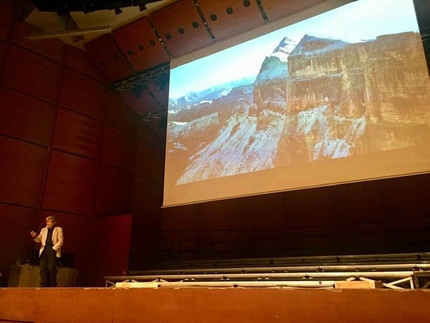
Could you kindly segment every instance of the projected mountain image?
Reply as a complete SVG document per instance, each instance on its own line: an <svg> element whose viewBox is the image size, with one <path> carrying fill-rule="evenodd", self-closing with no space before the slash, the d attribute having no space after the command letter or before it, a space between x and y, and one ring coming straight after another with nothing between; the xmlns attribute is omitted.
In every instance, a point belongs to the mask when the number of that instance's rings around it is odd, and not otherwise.
<svg viewBox="0 0 430 323"><path fill-rule="evenodd" d="M421 145L430 141L429 77L423 55L420 35L414 31L394 34L380 35L376 39L352 43L337 39L324 38L306 35L297 43L286 37L279 42L272 54L263 61L258 75L190 94L169 102L169 119L167 132L166 165L173 185L177 185L216 178L296 165L315 163L324 160L363 155Z"/></svg>

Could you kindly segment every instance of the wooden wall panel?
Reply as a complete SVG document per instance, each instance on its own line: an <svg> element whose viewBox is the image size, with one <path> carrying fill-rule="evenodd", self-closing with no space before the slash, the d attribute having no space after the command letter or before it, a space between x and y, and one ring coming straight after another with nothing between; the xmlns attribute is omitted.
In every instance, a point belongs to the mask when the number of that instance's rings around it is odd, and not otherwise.
<svg viewBox="0 0 430 323"><path fill-rule="evenodd" d="M86 49L91 60L101 73L103 75L110 81L115 81L132 75L133 71L129 63L119 49L112 36L109 34L98 38L86 44Z"/></svg>
<svg viewBox="0 0 430 323"><path fill-rule="evenodd" d="M73 70L83 74L96 80L104 84L107 82L106 80L95 67L93 63L89 59L87 52L84 51L71 46L67 46L67 50L66 67Z"/></svg>
<svg viewBox="0 0 430 323"><path fill-rule="evenodd" d="M144 70L169 61L169 57L159 41L150 24L149 20L145 16L139 20L119 29L115 30L113 34L116 42L121 49L122 53L133 66L135 70L140 71Z"/></svg>
<svg viewBox="0 0 430 323"><path fill-rule="evenodd" d="M48 146L51 140L54 125L56 109L54 106L46 102L16 91L0 87L0 104L2 117L0 119L0 133L13 137L29 141L44 146Z"/></svg>
<svg viewBox="0 0 430 323"><path fill-rule="evenodd" d="M105 163L117 167L130 173L134 172L136 153L136 140L129 135L121 131L116 129L109 126L105 126L104 135L102 143L102 155L101 160Z"/></svg>
<svg viewBox="0 0 430 323"><path fill-rule="evenodd" d="M425 215L430 216L430 193L429 186L430 174L424 175L412 176L383 180L376 183L380 191L380 201L383 207L385 214L389 215L392 219L421 216Z"/></svg>
<svg viewBox="0 0 430 323"><path fill-rule="evenodd" d="M131 237L132 223L132 217L130 214L120 215L96 219L96 229L94 237L94 265L92 269L92 277L91 286L104 286L105 283L104 276L111 275L122 275L127 272Z"/></svg>
<svg viewBox="0 0 430 323"><path fill-rule="evenodd" d="M103 120L105 112L107 91L106 87L98 82L81 74L68 69L66 69L64 75L61 93L60 106L69 109L76 111L101 121Z"/></svg>
<svg viewBox="0 0 430 323"><path fill-rule="evenodd" d="M174 231L197 231L199 228L199 222L204 221L201 216L202 216L198 205L184 205L186 206L164 208L162 209L163 219L163 232Z"/></svg>
<svg viewBox="0 0 430 323"><path fill-rule="evenodd" d="M95 216L109 216L121 214L131 213L132 208L133 186L133 175L117 168L102 164L101 163L99 170L97 187L96 208Z"/></svg>
<svg viewBox="0 0 430 323"><path fill-rule="evenodd" d="M281 18L286 17L306 9L318 4L327 1L325 0L310 0L306 1L288 0L261 0L262 5L265 12L267 16L269 21L274 21Z"/></svg>
<svg viewBox="0 0 430 323"><path fill-rule="evenodd" d="M93 159L99 158L101 146L102 123L90 118L72 111L59 108L54 139L53 144L53 148Z"/></svg>
<svg viewBox="0 0 430 323"><path fill-rule="evenodd" d="M2 237L0 240L0 271L3 276L1 279L3 286L7 286L8 279L10 270L10 266L18 261L21 263L25 263L26 259L25 260L26 251L36 247L30 236L30 232L33 230L37 231L37 217L35 209L15 206L0 203L0 216L2 224L0 228L0 236Z"/></svg>
<svg viewBox="0 0 430 323"><path fill-rule="evenodd" d="M328 203L330 203L330 211L333 217L333 224L335 225L347 223L356 223L380 221L385 217L383 210L383 206L377 183L376 181L370 181L361 183L337 185L327 188L329 194ZM351 208L351 205L360 205L360 208Z"/></svg>
<svg viewBox="0 0 430 323"><path fill-rule="evenodd" d="M81 157L75 156L60 152L54 151L51 154L43 202L43 209L48 210L52 210L89 216L93 214L95 195L97 166L97 162Z"/></svg>
<svg viewBox="0 0 430 323"><path fill-rule="evenodd" d="M161 212L163 189L161 185L154 184L154 182L135 176L134 180L133 209L133 225L148 228L159 228L161 225Z"/></svg>
<svg viewBox="0 0 430 323"><path fill-rule="evenodd" d="M137 130L138 116L126 105L122 98L118 93L109 90L108 95L107 106L106 119L106 123L127 133L135 137Z"/></svg>
<svg viewBox="0 0 430 323"><path fill-rule="evenodd" d="M65 43L58 39L53 39L34 41L26 41L24 37L32 34L42 32L37 28L32 26L24 22L16 21L14 26L14 30L12 40L15 45L21 47L38 54L55 62L60 64L64 61L66 53L66 47Z"/></svg>
<svg viewBox="0 0 430 323"><path fill-rule="evenodd" d="M286 209L286 222L289 227L300 227L317 226L332 225L332 219L329 201L329 197L327 189L323 188L321 189L316 189L302 190L287 192L284 194Z"/></svg>
<svg viewBox="0 0 430 323"><path fill-rule="evenodd" d="M131 237L129 260L129 270L137 270L141 269L144 265L149 263L155 259L159 259L157 252L159 248L160 235L160 231L156 229L152 228L147 229L147 228L136 227L133 222ZM143 245L146 248L142 248Z"/></svg>
<svg viewBox="0 0 430 323"><path fill-rule="evenodd" d="M12 19L13 11L13 2L11 1L0 1L0 40L6 41Z"/></svg>
<svg viewBox="0 0 430 323"><path fill-rule="evenodd" d="M249 219L248 213L244 212L244 208L249 202L245 199L236 199L232 200L226 200L222 203L212 202L200 204L198 213L200 214L199 229L200 230L205 232L204 237L207 231L228 230L236 230L241 231L245 224ZM222 215L224 214L229 214L228 217ZM163 209L163 215L165 210Z"/></svg>
<svg viewBox="0 0 430 323"><path fill-rule="evenodd" d="M136 175L144 178L149 179L155 182L159 182L162 177L164 168L164 152L161 152L157 149L150 145L138 141L137 149L136 166L135 173Z"/></svg>
<svg viewBox="0 0 430 323"><path fill-rule="evenodd" d="M5 59L6 54L5 54L7 46L5 42L1 41L0 42L0 83L2 79L2 74L3 66Z"/></svg>
<svg viewBox="0 0 430 323"><path fill-rule="evenodd" d="M47 59L21 48L14 46L10 46L3 77L3 85L29 94L51 103L56 103L58 97L61 69L59 65Z"/></svg>
<svg viewBox="0 0 430 323"><path fill-rule="evenodd" d="M161 125L159 121L155 119L151 121L140 121L138 131L138 139L142 141L155 147L161 151L165 152L165 146L166 128Z"/></svg>
<svg viewBox="0 0 430 323"><path fill-rule="evenodd" d="M127 92L120 93L122 97L126 103L136 114L140 115L144 115L162 109L161 105L151 97L147 90L143 90L137 98L133 93Z"/></svg>
<svg viewBox="0 0 430 323"><path fill-rule="evenodd" d="M276 194L261 195L257 198L251 198L243 199L241 204L243 205L242 209L245 216L244 223L245 230L266 229L264 230L283 228L285 227L285 201ZM246 214L253 214L253 217L247 217ZM234 203L233 199L230 204Z"/></svg>
<svg viewBox="0 0 430 323"><path fill-rule="evenodd" d="M43 179L46 159L46 149L42 147L2 136L0 136L0 150L2 153L0 160L0 176L1 180L0 191L0 201L7 203L25 206L34 207L38 206L40 191Z"/></svg>
<svg viewBox="0 0 430 323"><path fill-rule="evenodd" d="M221 41L254 29L265 24L264 19L259 9L256 1L221 1L199 0L198 3L207 22L217 41Z"/></svg>
<svg viewBox="0 0 430 323"><path fill-rule="evenodd" d="M213 42L202 21L198 13L192 0L182 0L151 14L150 19L167 49L173 57L179 57L212 44Z"/></svg>

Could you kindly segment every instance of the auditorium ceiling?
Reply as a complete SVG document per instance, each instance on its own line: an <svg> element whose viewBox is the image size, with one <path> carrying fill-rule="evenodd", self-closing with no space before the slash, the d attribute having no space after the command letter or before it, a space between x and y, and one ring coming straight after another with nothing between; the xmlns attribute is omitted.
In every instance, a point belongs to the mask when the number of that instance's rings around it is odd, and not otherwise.
<svg viewBox="0 0 430 323"><path fill-rule="evenodd" d="M82 37L62 38L64 42L87 51L89 57L113 89L120 93L131 108L145 120L162 117L167 110L169 65L170 60L209 46L216 42L225 40L266 24L294 14L308 8L321 4L327 0L166 0L147 3L145 8L134 6L121 8L122 13L116 14L114 10L99 10L87 13L81 11L73 12L61 18L54 12L44 12L34 9L26 17L26 22L47 32L73 28L80 29L107 26L112 27L112 32L101 35L86 35ZM428 14L429 1L419 1Z"/></svg>

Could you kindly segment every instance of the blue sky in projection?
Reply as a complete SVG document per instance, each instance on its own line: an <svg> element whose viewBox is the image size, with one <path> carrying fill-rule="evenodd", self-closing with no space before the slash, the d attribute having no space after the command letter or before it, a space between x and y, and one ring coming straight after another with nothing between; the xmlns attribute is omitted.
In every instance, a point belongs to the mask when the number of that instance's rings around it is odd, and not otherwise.
<svg viewBox="0 0 430 323"><path fill-rule="evenodd" d="M297 42L306 34L327 38L339 39L349 42L358 42L373 39L380 35L398 33L408 31L419 31L414 8L412 0L359 0L323 14L311 18L238 45L173 69L170 76L170 98L178 98L190 92L200 91L217 85L249 76L256 76L265 57L270 55L283 38L287 37Z"/></svg>

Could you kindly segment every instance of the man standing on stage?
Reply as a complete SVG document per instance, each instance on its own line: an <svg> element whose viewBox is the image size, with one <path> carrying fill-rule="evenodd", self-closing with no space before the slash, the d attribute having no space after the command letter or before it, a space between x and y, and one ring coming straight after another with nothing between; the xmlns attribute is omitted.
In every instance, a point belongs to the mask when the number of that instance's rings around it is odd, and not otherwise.
<svg viewBox="0 0 430 323"><path fill-rule="evenodd" d="M57 287L57 258L61 257L61 247L63 244L63 231L61 227L56 226L57 222L56 217L51 215L46 218L46 227L42 228L39 235L34 231L30 233L35 242L42 244L39 251L40 263L40 287Z"/></svg>

